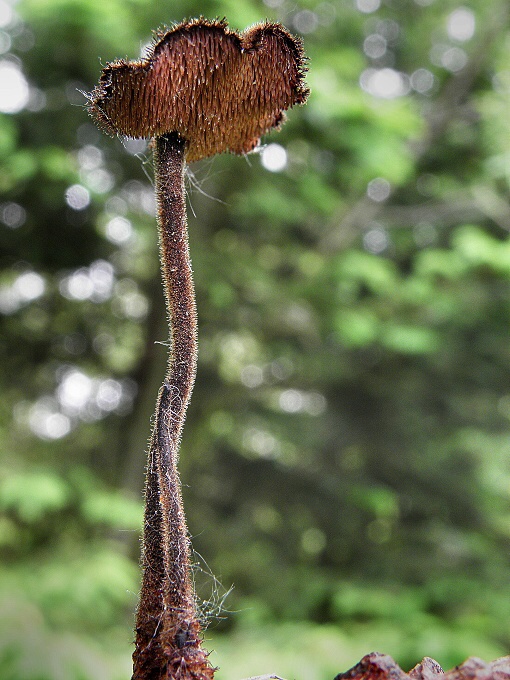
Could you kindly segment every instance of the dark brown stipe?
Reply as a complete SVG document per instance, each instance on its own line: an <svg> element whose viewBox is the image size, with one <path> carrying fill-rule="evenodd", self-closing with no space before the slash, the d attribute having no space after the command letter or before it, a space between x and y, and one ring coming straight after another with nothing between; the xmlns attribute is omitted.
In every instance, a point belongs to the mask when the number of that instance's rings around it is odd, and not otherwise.
<svg viewBox="0 0 510 680"><path fill-rule="evenodd" d="M197 332L196 309L188 244L184 183L184 162L185 142L176 133L155 138L156 189L161 260L170 331L170 353L166 379L159 393L156 409L156 418L150 445L147 475L142 566L143 578L136 624L136 648L133 657L134 667L133 680L160 680L174 678L212 679L214 672L202 647L193 588L190 578L189 552L190 544L182 503L180 481L177 466L179 445L186 411L195 379L197 356Z"/></svg>

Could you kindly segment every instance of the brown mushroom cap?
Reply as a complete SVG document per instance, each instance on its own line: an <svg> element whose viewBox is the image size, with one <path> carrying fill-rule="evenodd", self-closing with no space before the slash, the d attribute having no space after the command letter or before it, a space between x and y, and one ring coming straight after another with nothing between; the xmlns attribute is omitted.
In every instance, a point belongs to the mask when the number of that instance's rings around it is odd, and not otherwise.
<svg viewBox="0 0 510 680"><path fill-rule="evenodd" d="M153 137L175 131L187 141L186 158L189 162L227 151L242 155L254 149L262 134L280 125L284 117L283 110L306 101L309 91L304 83L305 59L301 43L279 24L265 23L254 25L241 34L229 30L226 21L208 21L202 18L182 23L170 30L158 33L147 58L130 62L121 60L105 65L99 83L89 96L89 112L105 132L136 138Z"/></svg>

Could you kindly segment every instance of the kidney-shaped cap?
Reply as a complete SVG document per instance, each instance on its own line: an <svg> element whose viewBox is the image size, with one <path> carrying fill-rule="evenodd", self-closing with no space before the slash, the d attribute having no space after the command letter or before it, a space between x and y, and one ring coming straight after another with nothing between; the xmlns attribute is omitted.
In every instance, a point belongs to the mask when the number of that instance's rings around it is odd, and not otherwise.
<svg viewBox="0 0 510 680"><path fill-rule="evenodd" d="M254 25L241 34L229 30L226 21L208 21L202 18L182 23L167 31L158 33L146 58L139 61L119 60L106 65L102 72L99 83L89 96L89 111L103 130L112 135L117 134L135 138L152 137L174 132L186 140L186 158L189 162L227 151L243 155L256 147L262 134L280 125L286 109L305 102L309 92L304 82L305 58L300 40L292 36L280 24L266 23Z"/></svg>

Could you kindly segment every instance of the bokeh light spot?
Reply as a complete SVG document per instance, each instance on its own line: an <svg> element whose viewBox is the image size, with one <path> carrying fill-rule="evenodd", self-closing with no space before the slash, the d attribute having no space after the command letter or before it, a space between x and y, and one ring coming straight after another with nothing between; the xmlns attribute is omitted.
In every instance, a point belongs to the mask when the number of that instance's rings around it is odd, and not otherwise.
<svg viewBox="0 0 510 680"><path fill-rule="evenodd" d="M387 41L385 37L377 33L375 33L370 35L365 39L363 47L365 54L369 57L373 59L378 59L382 57L386 53L387 47Z"/></svg>
<svg viewBox="0 0 510 680"><path fill-rule="evenodd" d="M77 415L84 408L91 396L93 387L92 379L82 372L74 368L65 374L59 386L57 393L58 400L63 410L72 415Z"/></svg>
<svg viewBox="0 0 510 680"><path fill-rule="evenodd" d="M94 302L103 302L111 297L115 278L115 274L113 266L109 263L103 260L98 260L91 264L89 268L79 268L61 280L59 288L61 294L68 299L81 300L85 300L90 299Z"/></svg>
<svg viewBox="0 0 510 680"><path fill-rule="evenodd" d="M90 193L86 188L79 184L74 184L67 189L65 193L65 199L68 206L74 210L79 211L86 209L90 203Z"/></svg>
<svg viewBox="0 0 510 680"><path fill-rule="evenodd" d="M127 219L120 216L115 216L105 225L105 237L111 242L119 245L124 244L131 240L133 234L132 223Z"/></svg>
<svg viewBox="0 0 510 680"><path fill-rule="evenodd" d="M113 187L115 182L112 174L103 168L99 168L83 173L83 177L81 177L94 193L103 194L109 192Z"/></svg>
<svg viewBox="0 0 510 680"><path fill-rule="evenodd" d="M380 0L356 0L356 6L359 11L367 14L372 13L378 10L380 6Z"/></svg>
<svg viewBox="0 0 510 680"><path fill-rule="evenodd" d="M476 20L473 11L465 7L459 7L451 12L447 19L447 32L450 39L462 42L468 41L474 36L476 28Z"/></svg>
<svg viewBox="0 0 510 680"><path fill-rule="evenodd" d="M303 394L299 391L295 389L289 389L285 390L280 394L279 401L280 408L284 411L288 413L296 413L302 410L304 405L304 399Z"/></svg>
<svg viewBox="0 0 510 680"><path fill-rule="evenodd" d="M6 27L10 24L13 19L14 13L11 4L5 0L0 0L0 27Z"/></svg>
<svg viewBox="0 0 510 680"><path fill-rule="evenodd" d="M388 67L380 69L369 68L365 70L361 75L360 80L360 84L363 90L376 97L387 99L392 99L403 96L409 93L410 89L410 85L408 76L393 69Z"/></svg>
<svg viewBox="0 0 510 680"><path fill-rule="evenodd" d="M410 83L412 88L417 92L421 94L424 94L432 89L434 85L434 77L431 71L424 68L420 68L413 72L410 78Z"/></svg>
<svg viewBox="0 0 510 680"><path fill-rule="evenodd" d="M13 202L8 202L0 205L0 220L8 227L12 229L18 228L24 224L26 220L26 210L20 205Z"/></svg>
<svg viewBox="0 0 510 680"><path fill-rule="evenodd" d="M101 166L103 162L103 155L101 150L95 146L89 144L80 149L78 153L78 160L80 167L84 170L93 170Z"/></svg>
<svg viewBox="0 0 510 680"><path fill-rule="evenodd" d="M374 254L380 254L389 247L389 238L387 232L381 227L374 227L365 234L363 238L363 244L366 250Z"/></svg>
<svg viewBox="0 0 510 680"><path fill-rule="evenodd" d="M370 181L367 186L367 194L369 198L376 202L382 202L388 199L390 195L391 191L391 186L389 182L384 178L379 177Z"/></svg>
<svg viewBox="0 0 510 680"><path fill-rule="evenodd" d="M64 414L59 412L55 403L50 399L44 397L33 404L30 410L28 420L31 431L40 438L46 440L57 440L66 436L71 430L71 421L69 417Z"/></svg>
<svg viewBox="0 0 510 680"><path fill-rule="evenodd" d="M0 92L0 112L10 114L14 114L20 112L28 104L30 96L29 85L19 67L14 63L7 60L0 61L0 81L1 85Z"/></svg>
<svg viewBox="0 0 510 680"><path fill-rule="evenodd" d="M272 143L263 148L261 155L261 162L264 168L272 172L281 172L286 168L288 160L287 152L284 147L276 143Z"/></svg>
<svg viewBox="0 0 510 680"><path fill-rule="evenodd" d="M459 47L452 47L443 52L441 60L441 65L446 69L454 73L463 69L466 65L468 61L468 57L465 51Z"/></svg>
<svg viewBox="0 0 510 680"><path fill-rule="evenodd" d="M304 34L309 34L315 31L318 27L319 23L319 19L316 13L309 10L302 10L295 15L293 19L293 24L295 28L299 33Z"/></svg>
<svg viewBox="0 0 510 680"><path fill-rule="evenodd" d="M35 272L25 272L17 278L13 286L14 291L22 302L29 302L38 298L45 292L45 282L42 276L41 276Z"/></svg>
<svg viewBox="0 0 510 680"><path fill-rule="evenodd" d="M138 139L124 138L123 141L123 145L128 154L135 156L146 151L148 144L147 140L143 139Z"/></svg>
<svg viewBox="0 0 510 680"><path fill-rule="evenodd" d="M263 371L261 367L253 364L249 364L241 369L241 382L247 387L252 389L258 387L262 384L264 380Z"/></svg>
<svg viewBox="0 0 510 680"><path fill-rule="evenodd" d="M267 431L256 428L249 428L244 434L243 439L243 443L246 448L259 456L263 458L276 458L280 453L280 447L279 443L275 437Z"/></svg>
<svg viewBox="0 0 510 680"><path fill-rule="evenodd" d="M104 411L113 411L118 408L121 402L123 394L122 386L119 381L112 379L106 379L100 383L97 391L96 400L98 407Z"/></svg>

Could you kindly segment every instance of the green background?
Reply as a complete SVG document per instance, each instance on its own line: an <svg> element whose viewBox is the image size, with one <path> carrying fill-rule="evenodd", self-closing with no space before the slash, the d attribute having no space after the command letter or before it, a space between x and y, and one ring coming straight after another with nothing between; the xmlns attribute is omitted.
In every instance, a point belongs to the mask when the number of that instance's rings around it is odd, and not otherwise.
<svg viewBox="0 0 510 680"><path fill-rule="evenodd" d="M198 299L200 356L197 382L185 428L180 462L186 511L193 540L196 586L207 630L206 644L223 680L273 672L298 680L330 679L373 650L389 653L407 670L428 654L448 668L473 654L488 660L510 652L510 240L510 30L507 1L393 0L143 2L139 0L1 0L0 11L0 357L0 677L6 680L111 680L129 677L133 618L139 581L138 561L145 454L153 405L165 368L167 331L158 268L150 147L103 136L88 118L84 93L95 87L102 65L116 58L138 58L153 29L193 16L226 17L234 30L264 19L280 21L303 38L309 60L310 102L290 111L285 127L262 141L272 146L247 157L221 156L190 166L187 181L191 247ZM267 169L277 150L287 164L277 172Z"/></svg>

